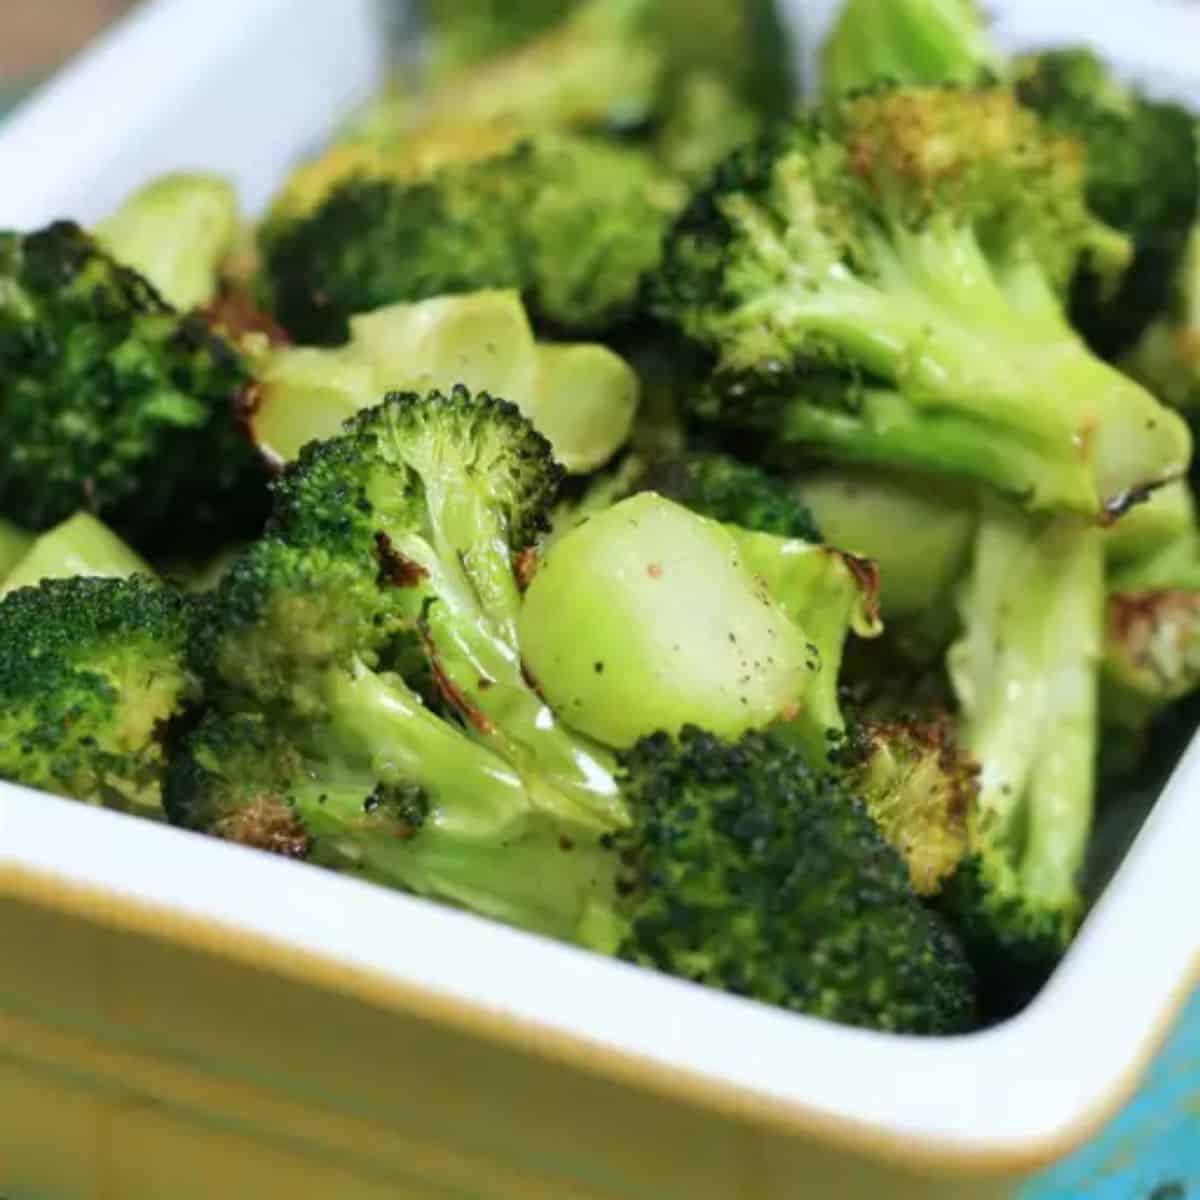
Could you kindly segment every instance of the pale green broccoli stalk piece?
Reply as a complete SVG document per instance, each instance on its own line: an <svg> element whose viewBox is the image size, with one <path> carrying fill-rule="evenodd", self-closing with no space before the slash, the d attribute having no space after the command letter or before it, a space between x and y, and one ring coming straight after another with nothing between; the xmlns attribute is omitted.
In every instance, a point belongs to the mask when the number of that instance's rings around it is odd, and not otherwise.
<svg viewBox="0 0 1200 1200"><path fill-rule="evenodd" d="M750 532L701 517L653 493L641 493L600 512L551 543L525 593L518 626L523 659L551 706L576 728L604 744L625 749L659 729L672 734L691 724L729 738L783 719L819 758L842 723L837 706L837 675L844 641L851 630L867 637L877 631L869 568L822 546ZM603 590L583 585L594 578L609 581Z"/></svg>
<svg viewBox="0 0 1200 1200"><path fill-rule="evenodd" d="M828 96L837 96L882 82L900 84L975 84L1005 74L1005 59L989 36L983 15L974 0L846 0L821 52L822 88Z"/></svg>
<svg viewBox="0 0 1200 1200"><path fill-rule="evenodd" d="M650 277L651 308L712 356L712 381L693 395L696 415L721 427L758 434L767 454L815 455L985 482L1036 510L1073 511L1101 520L1117 515L1151 488L1184 474L1192 449L1186 424L1133 381L1093 355L1068 324L1062 299L1082 255L1123 266L1129 245L1090 214L1084 199L1084 162L1077 143L1052 134L1004 88L880 88L776 127L757 143L729 159L669 235L662 268Z"/></svg>
<svg viewBox="0 0 1200 1200"><path fill-rule="evenodd" d="M576 5L576 0L424 0L420 7L429 49L430 65L437 75L480 64L492 56L517 47L557 25Z"/></svg>
<svg viewBox="0 0 1200 1200"><path fill-rule="evenodd" d="M879 570L881 614L886 624L928 616L932 611L952 606L950 593L968 563L975 522L975 496L942 481L889 470L846 467L819 469L796 474L793 487L811 511L827 542L871 560Z"/></svg>
<svg viewBox="0 0 1200 1200"><path fill-rule="evenodd" d="M4 580L20 560L27 554L35 539L35 535L21 528L10 521L0 518L0 583Z"/></svg>
<svg viewBox="0 0 1200 1200"><path fill-rule="evenodd" d="M587 473L605 465L630 437L639 402L639 380L629 364L605 346L589 343L554 343L537 340L517 292L486 291L388 307L351 318L349 343L335 350L306 347L262 348L258 354L259 384L247 423L258 448L277 464L294 460L305 444L337 435L343 422L388 390L487 389L515 404L552 445L556 459L571 473Z"/></svg>
<svg viewBox="0 0 1200 1200"><path fill-rule="evenodd" d="M168 304L182 312L200 308L214 300L219 292L221 266L236 244L241 229L238 197L230 181L212 174L178 173L159 177L129 196L123 204L95 228L96 241L115 259L146 277Z"/></svg>
<svg viewBox="0 0 1200 1200"><path fill-rule="evenodd" d="M949 670L961 711L961 747L980 767L980 795L969 826L970 855L946 891L949 905L982 974L999 989L1025 999L1066 948L1082 917L1081 874L1093 821L1098 731L1098 678L1103 649L1104 592L1102 531L1070 519L1035 519L992 500L983 506L971 570L960 595L963 635L950 651Z"/></svg>
<svg viewBox="0 0 1200 1200"><path fill-rule="evenodd" d="M5 578L0 591L7 592L36 585L45 580L80 576L122 578L138 575L151 577L154 573L146 561L98 519L86 512L81 512L36 538L26 553Z"/></svg>
<svg viewBox="0 0 1200 1200"><path fill-rule="evenodd" d="M199 682L186 661L192 609L184 598L169 589L145 579L72 578L51 580L7 593L0 602L0 777L91 804L151 817L161 817L160 788L166 765L164 746L167 725L200 699Z"/></svg>

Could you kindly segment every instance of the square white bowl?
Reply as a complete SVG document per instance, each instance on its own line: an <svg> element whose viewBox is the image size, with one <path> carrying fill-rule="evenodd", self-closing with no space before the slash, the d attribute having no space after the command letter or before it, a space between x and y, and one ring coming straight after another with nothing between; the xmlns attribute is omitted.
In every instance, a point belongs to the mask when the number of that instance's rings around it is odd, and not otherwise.
<svg viewBox="0 0 1200 1200"><path fill-rule="evenodd" d="M1130 1092L1200 969L1200 743L1191 746L1070 952L1040 996L1017 1019L959 1039L920 1039L868 1033L796 1016L579 951L429 903L229 845L0 785L0 898L32 897L101 922L247 958L298 981L390 1003L488 1038L784 1133L795 1132L861 1157L882 1156L931 1175L955 1168L1003 1176L1064 1154L1085 1139ZM157 0L140 10L39 93L0 132L0 228L30 227L61 215L91 222L142 181L165 170L193 167L228 172L251 212L261 208L292 162L382 82L387 66L378 5L370 0ZM1087 38L1154 90L1200 103L1200 7L1170 2L1110 5L1012 0L1000 6L998 29L1011 45ZM831 4L791 5L808 56Z"/></svg>

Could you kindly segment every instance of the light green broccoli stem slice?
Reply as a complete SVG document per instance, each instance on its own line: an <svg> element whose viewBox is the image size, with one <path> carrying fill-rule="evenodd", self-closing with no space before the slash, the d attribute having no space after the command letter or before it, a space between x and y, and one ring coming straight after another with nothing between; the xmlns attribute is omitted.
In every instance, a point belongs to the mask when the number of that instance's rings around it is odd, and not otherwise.
<svg viewBox="0 0 1200 1200"><path fill-rule="evenodd" d="M991 40L975 0L847 0L821 51L822 88L827 95L834 96L884 81L900 84L973 83L1005 73L1005 58Z"/></svg>
<svg viewBox="0 0 1200 1200"><path fill-rule="evenodd" d="M155 573L144 560L104 524L88 513L80 512L35 539L25 554L7 574L0 591L5 592L36 585L44 580L80 576L122 578L137 575L151 576Z"/></svg>
<svg viewBox="0 0 1200 1200"><path fill-rule="evenodd" d="M94 230L97 240L114 258L145 276L171 306L183 312L205 305L216 297L219 289L221 267L234 248L241 231L238 197L232 185L224 178L210 174L178 173L158 178L135 192Z"/></svg>
<svg viewBox="0 0 1200 1200"><path fill-rule="evenodd" d="M26 556L35 539L35 535L19 527L10 521L0 518L0 581L5 580L14 567Z"/></svg>
<svg viewBox="0 0 1200 1200"><path fill-rule="evenodd" d="M431 713L397 676L375 674L359 665L350 674L331 672L326 689L328 723L313 745L318 760L345 764L345 787L338 787L338 773L322 765L289 793L290 803L312 840L310 860L343 869L351 867L381 882L440 899L525 928L557 937L571 937L594 889L609 886L617 865L600 846L600 833L586 821L578 823L548 790L528 786L515 769L487 748L465 739L457 728ZM399 836L393 810L397 802L418 813L407 836ZM364 805L362 778L380 781Z"/></svg>
<svg viewBox="0 0 1200 1200"><path fill-rule="evenodd" d="M552 707L571 725L604 744L622 749L657 731L674 733L691 724L726 738L785 719L801 739L824 755L830 730L842 727L836 704L836 679L842 644L850 627L871 628L868 591L845 558L829 548L742 531L701 517L651 492L638 494L601 511L552 542L526 592L518 626L524 661ZM597 579L607 580L605 588L584 585Z"/></svg>
<svg viewBox="0 0 1200 1200"><path fill-rule="evenodd" d="M351 319L350 343L337 351L297 347L262 352L261 385L252 424L257 443L272 460L290 462L307 442L334 436L346 420L390 390L447 391L459 384L512 401L551 443L557 460L572 473L588 473L604 465L629 439L638 407L640 387L637 375L622 358L601 344L537 342L518 292L491 290L386 307Z"/></svg>
<svg viewBox="0 0 1200 1200"><path fill-rule="evenodd" d="M1027 913L1038 914L1065 937L1079 917L1079 879L1092 823L1098 716L1098 668L1102 654L1103 591L1103 532L1068 519L1034 519L991 499L984 502L972 571L962 590L960 602L964 633L948 655L951 678L962 710L962 749L980 764L980 796L971 824L972 845L995 892L1009 890Z"/></svg>
<svg viewBox="0 0 1200 1200"><path fill-rule="evenodd" d="M880 608L884 621L922 616L948 598L951 587L961 575L968 559L975 520L974 496L934 478L913 476L901 472L847 467L799 473L794 484L829 544L872 561L879 570Z"/></svg>

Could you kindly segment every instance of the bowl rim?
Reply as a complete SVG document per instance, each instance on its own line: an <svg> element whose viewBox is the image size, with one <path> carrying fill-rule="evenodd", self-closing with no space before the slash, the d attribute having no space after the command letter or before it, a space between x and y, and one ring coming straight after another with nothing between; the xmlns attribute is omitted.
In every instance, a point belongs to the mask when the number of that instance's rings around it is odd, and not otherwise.
<svg viewBox="0 0 1200 1200"><path fill-rule="evenodd" d="M760 1125L918 1167L1004 1174L1033 1171L1081 1146L1129 1098L1200 973L1200 875L1193 862L1200 839L1200 742L1195 738L1062 964L1031 1006L1006 1024L961 1037L920 1039L855 1030L781 1011L553 942L423 900L167 827L0 783L0 894L286 975L301 985L329 989ZM136 11L16 111L0 131L0 164L24 186L0 197L0 222L15 224L73 194L92 212L115 182L96 187L113 160L128 168L128 140L153 141L162 108L193 102L199 85L216 80L232 46L271 45L272 22L300 0L220 6L205 0L155 0ZM363 85L380 67L364 38L375 0L345 0L327 34L354 27L344 51ZM313 108L298 84L290 94L297 135L328 127L332 107ZM182 31L189 46L189 75L162 47ZM307 88L302 47L292 45L289 71ZM407 924L404 955L385 936L400 918ZM75 158L47 163L45 149L70 145ZM138 168L150 173L163 165L146 151ZM132 57L153 69L130 72Z"/></svg>
<svg viewBox="0 0 1200 1200"><path fill-rule="evenodd" d="M1200 928L1164 926L1163 911L1200 912L1200 878L1191 861L1200 838L1200 741L1197 736L1054 977L1023 1012L999 1026L966 1035L928 1038L863 1031L773 1008L511 928L437 903L150 821L0 783L0 895L236 961L547 1058L694 1106L912 1167L1000 1174L1033 1172L1083 1145L1128 1100L1200 975ZM403 947L385 934L403 924Z"/></svg>

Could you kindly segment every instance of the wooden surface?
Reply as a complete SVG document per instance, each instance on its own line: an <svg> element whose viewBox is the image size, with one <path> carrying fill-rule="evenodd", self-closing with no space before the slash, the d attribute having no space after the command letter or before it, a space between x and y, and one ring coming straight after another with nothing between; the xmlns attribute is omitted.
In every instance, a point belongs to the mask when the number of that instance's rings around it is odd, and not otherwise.
<svg viewBox="0 0 1200 1200"><path fill-rule="evenodd" d="M97 33L131 6L130 0L0 0L0 83L10 83L43 75L58 63L84 46Z"/></svg>

